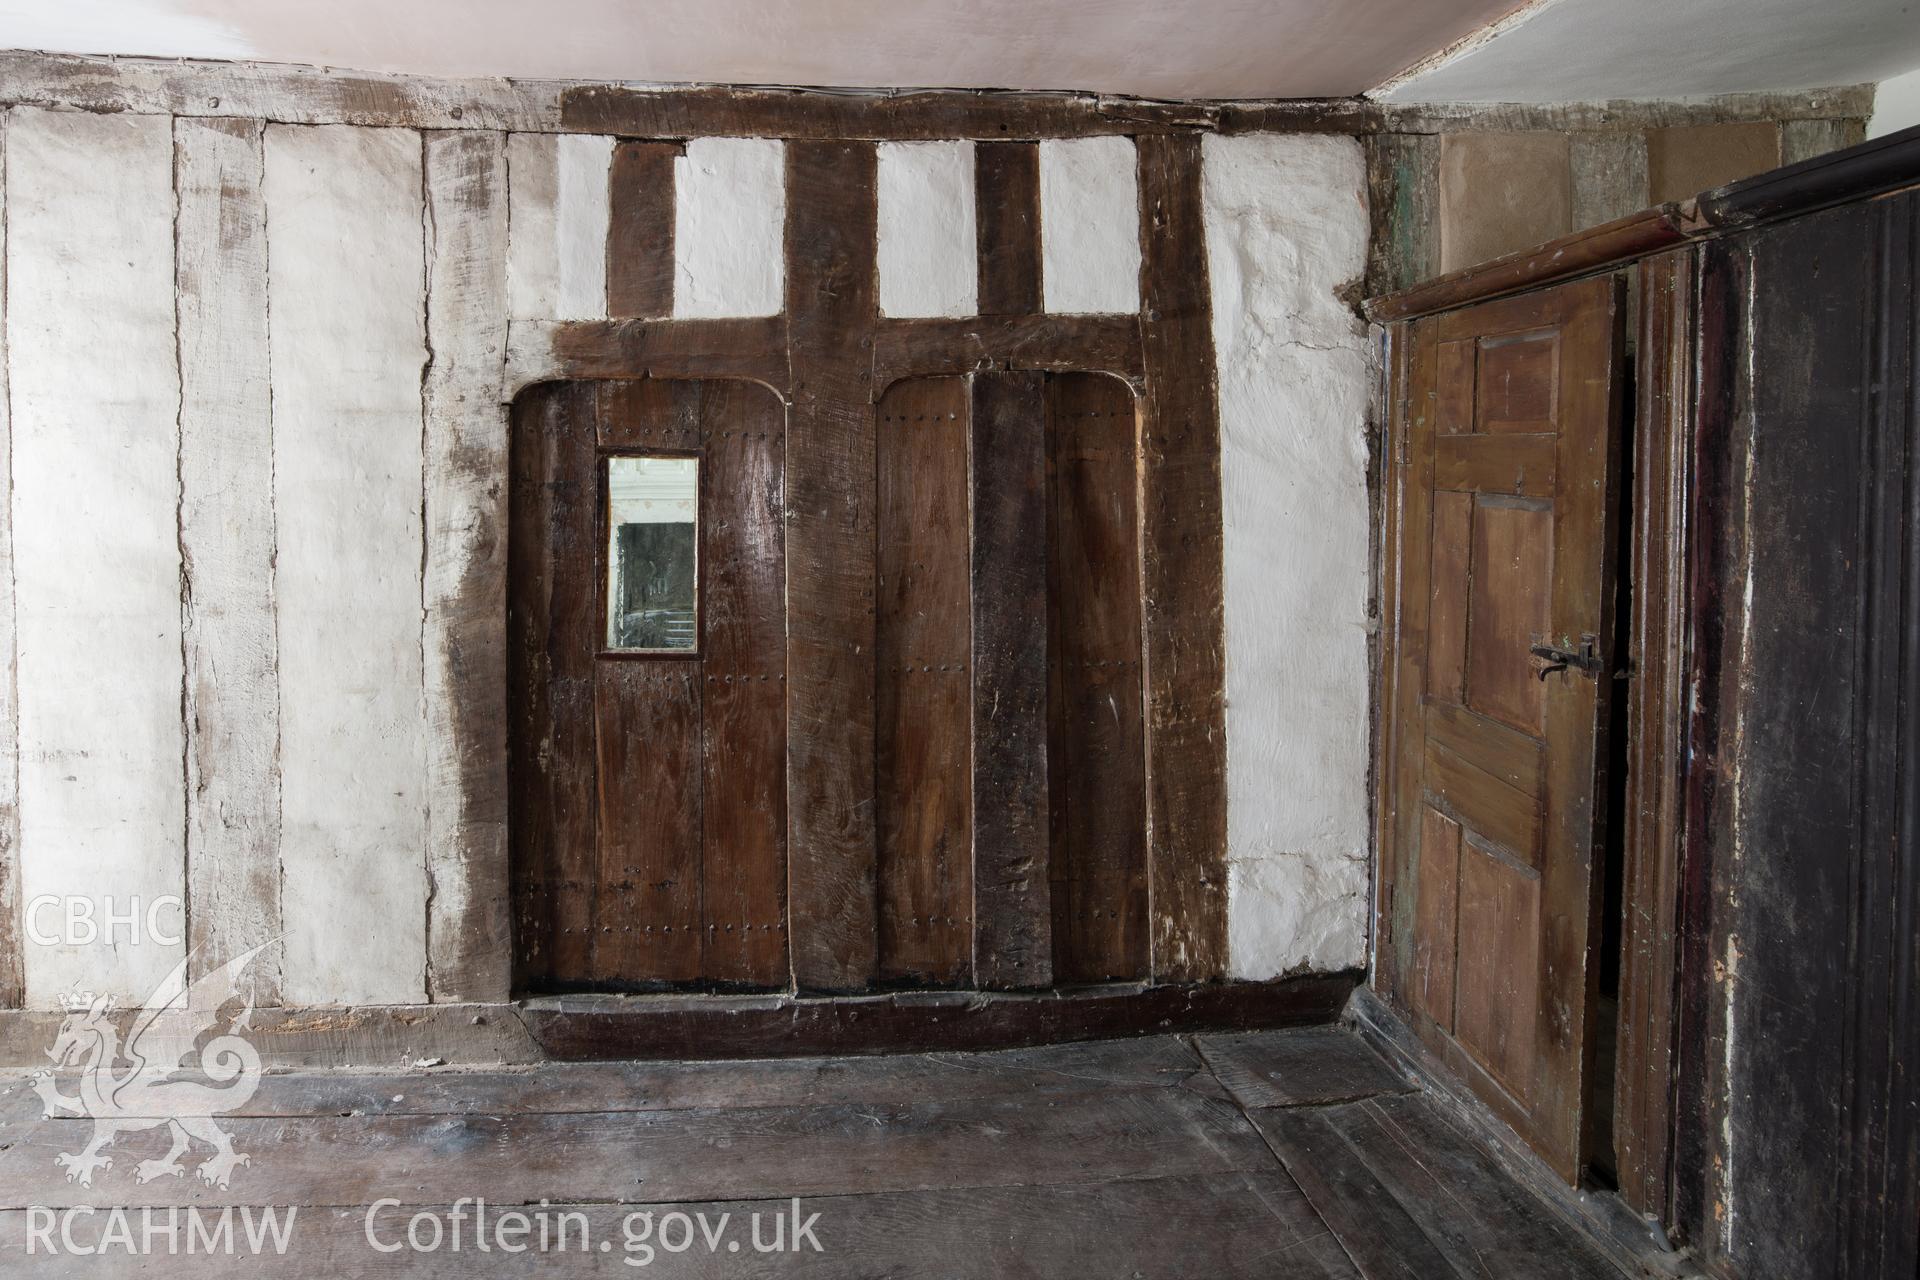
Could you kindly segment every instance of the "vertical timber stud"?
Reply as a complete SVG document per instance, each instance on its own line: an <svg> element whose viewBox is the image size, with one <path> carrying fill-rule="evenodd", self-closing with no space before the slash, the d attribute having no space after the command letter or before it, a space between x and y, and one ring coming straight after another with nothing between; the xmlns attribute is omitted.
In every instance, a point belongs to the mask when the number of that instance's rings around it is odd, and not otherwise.
<svg viewBox="0 0 1920 1280"><path fill-rule="evenodd" d="M1041 260L1039 196L1039 147L1037 142L995 142L975 145L976 234L978 247L978 309L982 316L1033 314L1039 310L1041 297Z"/></svg>
<svg viewBox="0 0 1920 1280"><path fill-rule="evenodd" d="M17 666L12 523L12 437L8 367L4 349L6 332L6 269L5 146L7 113L0 113L0 660L6 664L0 675L0 1008L20 1008L25 998L20 883Z"/></svg>
<svg viewBox="0 0 1920 1280"><path fill-rule="evenodd" d="M1049 986L1052 977L1049 854L1045 374L1030 372L976 374L972 380L970 476L971 489L972 739L974 966L977 984L984 988L1028 988Z"/></svg>
<svg viewBox="0 0 1920 1280"><path fill-rule="evenodd" d="M606 305L609 318L664 318L672 315L675 260L675 158L685 152L684 144L625 140L615 143L609 178L610 227L606 247Z"/></svg>
<svg viewBox="0 0 1920 1280"><path fill-rule="evenodd" d="M190 976L196 978L283 934L280 885L280 725L273 569L276 555L269 378L266 219L262 125L249 119L175 120L175 269L178 356L181 378L178 534L188 581L183 619ZM251 971L260 1003L279 1004L281 956L277 947L257 958Z"/></svg>
<svg viewBox="0 0 1920 1280"><path fill-rule="evenodd" d="M801 990L851 991L865 988L876 968L874 749L875 542L876 466L870 341L876 314L876 149L871 142L792 142L786 144L785 311L789 318L791 402L788 459L789 936L795 985Z"/></svg>
<svg viewBox="0 0 1920 1280"><path fill-rule="evenodd" d="M1142 257L1142 338L1146 385L1142 471L1142 523L1147 679L1147 757L1152 975L1161 982L1194 982L1224 977L1227 963L1223 579L1223 543L1219 424L1201 193L1201 138L1190 133L1138 137Z"/></svg>
<svg viewBox="0 0 1920 1280"><path fill-rule="evenodd" d="M426 185L427 333L430 361L423 380L426 559L424 570L424 663L429 740L427 988L434 1002L493 1001L511 996L513 943L508 885L507 616L507 490L499 478L509 474L507 423L497 401L506 342L508 202L506 136L482 131L430 131L423 134Z"/></svg>

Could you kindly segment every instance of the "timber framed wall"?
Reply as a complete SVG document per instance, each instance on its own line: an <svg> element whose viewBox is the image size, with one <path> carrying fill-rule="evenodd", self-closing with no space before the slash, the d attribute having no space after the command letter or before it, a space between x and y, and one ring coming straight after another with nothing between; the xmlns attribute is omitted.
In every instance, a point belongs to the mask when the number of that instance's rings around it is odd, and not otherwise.
<svg viewBox="0 0 1920 1280"><path fill-rule="evenodd" d="M1153 984L1353 971L1364 957L1367 340L1347 298L1365 266L1364 107L1353 104L1158 104L1038 95L807 93L442 83L269 68L6 56L4 93L10 509L6 608L16 661L0 735L8 747L0 1003L42 1010L75 985L138 1002L189 949L197 971L284 933L265 1000L293 1007L499 1001L511 995L505 687L509 404L533 383L680 377L758 380L786 402L791 909L817 926L793 940L793 985L806 992L862 989L875 973L876 848L871 691L876 430L881 400L911 379L976 375L976 437L997 420L981 389L1078 371L1120 380L1136 404L1149 964ZM1045 886L1023 872L1035 781L976 757L974 820L1001 832L975 886L979 983L1009 989L1047 983ZM41 898L132 893L184 903L182 940L111 952L32 939L26 911ZM141 520L89 547L93 568L75 575L57 555L104 490L127 489ZM987 1010L986 1021L1072 1034L1124 1025L1129 1006L1066 1011L1037 1000ZM1183 996L1138 1004L1138 1016L1245 1021L1262 1005ZM114 645L107 572L134 579L141 646ZM140 465L106 470L91 463L100 423L125 437ZM1012 634L1007 660L974 673L1031 699ZM1325 1015L1350 977L1290 998ZM125 251L79 265L60 246L91 241ZM1018 531L976 528L975 565ZM105 350L126 365L124 385L96 377Z"/></svg>
<svg viewBox="0 0 1920 1280"><path fill-rule="evenodd" d="M505 732L508 403L535 381L679 376L763 381L786 400L790 432L831 462L788 471L793 721L788 855L819 872L800 908L823 924L792 961L800 986L843 989L873 969L858 927L872 909L871 725L836 699L869 680L873 652L844 550L869 546L874 406L904 378L1094 370L1125 380L1139 404L1152 976L1161 981L1351 971L1365 961L1367 876L1369 342L1352 306L1369 258L1367 139L1471 128L1459 114L1339 101L1176 103L1034 94L645 89L532 82L449 82L293 68L0 54L5 179L7 516L0 524L0 649L0 1005L44 1009L73 986L140 1001L189 948L199 970L284 933L258 994L286 1005L499 1001L511 994ZM137 947L36 942L27 913L48 895L125 913L129 896L180 903L180 942ZM1687 120L1845 116L1852 98L1689 105ZM983 939L974 967L1018 987L1037 973L1017 930ZM1508 129L1580 127L1552 111L1501 119ZM1033 920L1032 901L1010 892L991 918Z"/></svg>

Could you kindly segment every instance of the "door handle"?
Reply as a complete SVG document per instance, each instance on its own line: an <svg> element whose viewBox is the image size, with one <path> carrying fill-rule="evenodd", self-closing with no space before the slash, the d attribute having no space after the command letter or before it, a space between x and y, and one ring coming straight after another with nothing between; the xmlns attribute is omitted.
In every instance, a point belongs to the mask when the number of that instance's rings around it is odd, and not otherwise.
<svg viewBox="0 0 1920 1280"><path fill-rule="evenodd" d="M1530 647L1531 655L1542 660L1544 664L1537 673L1542 681L1555 672L1576 669L1589 676L1596 676L1602 667L1603 661L1598 652L1597 638L1591 635L1582 635L1580 650L1572 651L1545 644L1536 644Z"/></svg>

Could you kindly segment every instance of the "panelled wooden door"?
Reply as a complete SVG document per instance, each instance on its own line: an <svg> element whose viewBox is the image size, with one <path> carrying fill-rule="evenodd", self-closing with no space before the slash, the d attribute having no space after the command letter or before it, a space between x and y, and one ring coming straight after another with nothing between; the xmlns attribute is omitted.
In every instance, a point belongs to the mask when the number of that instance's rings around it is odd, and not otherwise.
<svg viewBox="0 0 1920 1280"><path fill-rule="evenodd" d="M509 600L510 816L519 986L523 989L638 989L668 985L769 988L787 985L785 746L784 406L768 388L748 381L646 381L544 384L517 400L512 445ZM640 458L698 460L694 631L661 642L685 647L643 652L616 650L609 632L609 475L617 461Z"/></svg>
<svg viewBox="0 0 1920 1280"><path fill-rule="evenodd" d="M1622 368L1622 304L1617 280L1605 277L1422 320L1411 326L1400 430L1398 546L1392 549L1398 620L1392 654L1388 830L1395 847L1382 907L1408 939L1391 979L1422 1036L1566 1178L1576 1180L1589 1154L1582 1096L1592 1058L1602 761L1613 679L1611 646Z"/></svg>

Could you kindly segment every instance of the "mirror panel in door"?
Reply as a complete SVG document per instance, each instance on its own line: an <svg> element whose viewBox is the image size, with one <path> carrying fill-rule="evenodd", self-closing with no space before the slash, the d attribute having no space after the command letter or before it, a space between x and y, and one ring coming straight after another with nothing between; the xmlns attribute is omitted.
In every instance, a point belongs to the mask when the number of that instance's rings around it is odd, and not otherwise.
<svg viewBox="0 0 1920 1280"><path fill-rule="evenodd" d="M606 595L607 649L628 652L692 651L697 647L699 462L696 457L615 455L604 458L605 476L608 578Z"/></svg>

